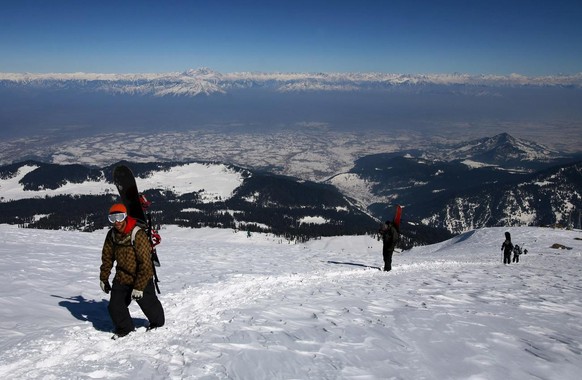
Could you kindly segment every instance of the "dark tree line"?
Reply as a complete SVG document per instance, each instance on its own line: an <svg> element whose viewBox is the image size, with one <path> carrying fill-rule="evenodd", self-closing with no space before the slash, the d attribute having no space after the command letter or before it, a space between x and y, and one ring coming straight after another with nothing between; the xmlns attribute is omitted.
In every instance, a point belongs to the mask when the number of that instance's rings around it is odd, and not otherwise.
<svg viewBox="0 0 582 380"><path fill-rule="evenodd" d="M251 173L243 169L235 169L240 171L244 179L231 197L210 203L203 202L198 192L177 195L170 191L157 189L145 191L145 195L152 203L151 212L154 225L166 225L170 224L193 228L208 227L229 228L253 232L267 232L293 241L305 241L325 236L352 235L373 235L377 232L379 222L355 206L333 186L264 173ZM0 203L0 223L16 224L24 227L48 229L72 229L84 231L92 231L108 227L107 211L112 203L120 201L116 193L99 195L61 196L25 199ZM102 170L88 169L78 165L61 166L42 164L42 170L38 169L25 176L22 181L24 186L34 189L56 186L66 181L83 181L87 179L110 178L114 165ZM401 248L443 240L440 232L436 233L429 227L407 225L402 233ZM139 186L140 178L154 171L166 170L175 165L171 163L151 164L131 164ZM12 176L19 166L12 165L1 168L0 175ZM320 217L323 223L308 223L310 217Z"/></svg>

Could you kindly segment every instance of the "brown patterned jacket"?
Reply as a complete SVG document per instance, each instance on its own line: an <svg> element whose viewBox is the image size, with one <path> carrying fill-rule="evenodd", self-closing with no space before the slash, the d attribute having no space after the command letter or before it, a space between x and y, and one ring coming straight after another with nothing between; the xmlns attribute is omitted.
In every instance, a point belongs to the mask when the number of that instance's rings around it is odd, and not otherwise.
<svg viewBox="0 0 582 380"><path fill-rule="evenodd" d="M119 233L113 226L108 233L103 246L102 253L102 264L100 268L100 280L104 282L108 281L114 262L116 262L116 272L113 280L125 285L132 287L137 290L143 291L148 283L153 277L153 266L151 258L151 246L145 230L140 229L135 236L134 247L131 243L131 229L126 233ZM134 220L132 224L136 224Z"/></svg>

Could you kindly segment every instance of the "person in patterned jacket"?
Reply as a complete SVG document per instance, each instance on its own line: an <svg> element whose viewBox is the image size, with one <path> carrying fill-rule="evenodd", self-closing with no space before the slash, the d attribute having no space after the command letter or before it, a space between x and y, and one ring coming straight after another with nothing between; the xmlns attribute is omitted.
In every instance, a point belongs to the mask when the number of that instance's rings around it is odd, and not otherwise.
<svg viewBox="0 0 582 380"><path fill-rule="evenodd" d="M136 227L136 220L128 215L126 207L119 203L110 207L108 219L114 225L107 234L102 251L102 263L100 269L100 287L107 294L111 293L108 309L110 316L115 327L113 339L125 336L133 331L135 327L128 308L132 300L136 300L149 322L148 330L163 326L165 322L164 310L155 292L153 280L153 264L151 258L151 246L146 233L143 229ZM114 262L116 262L115 275L110 286L109 279ZM131 236L134 231L134 240Z"/></svg>

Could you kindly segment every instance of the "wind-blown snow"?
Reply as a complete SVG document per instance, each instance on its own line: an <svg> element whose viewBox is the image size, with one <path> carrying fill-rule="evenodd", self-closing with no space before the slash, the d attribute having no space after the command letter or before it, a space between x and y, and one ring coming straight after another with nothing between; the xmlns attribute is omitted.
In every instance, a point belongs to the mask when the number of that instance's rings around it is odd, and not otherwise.
<svg viewBox="0 0 582 380"><path fill-rule="evenodd" d="M395 254L392 273L385 273L364 266L381 266L381 243L369 237L336 237L295 244L273 236L214 229L181 229L171 226L162 230L163 242L158 249L163 264L158 270L167 325L153 332L144 332L145 318L135 303L130 307L139 330L120 341L110 340L112 326L107 313L108 296L102 293L97 281L104 230L91 233L21 229L0 224L0 276L0 377L4 379L113 379L396 379L577 379L582 365L582 297L582 233L529 227L510 228L514 242L529 250L519 264L502 265L500 248L505 228L491 228L469 232L442 243ZM548 248L555 242L573 248L567 251Z"/></svg>

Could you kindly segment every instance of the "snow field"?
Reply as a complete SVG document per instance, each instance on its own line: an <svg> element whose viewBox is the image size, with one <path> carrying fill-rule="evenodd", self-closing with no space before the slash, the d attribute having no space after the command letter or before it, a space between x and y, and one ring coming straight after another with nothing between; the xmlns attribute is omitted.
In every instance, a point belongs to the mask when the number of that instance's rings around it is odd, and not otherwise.
<svg viewBox="0 0 582 380"><path fill-rule="evenodd" d="M500 248L505 229L495 228L473 231L442 243L394 254L393 271L386 273L361 266L382 266L381 243L369 237L336 237L295 244L267 235L212 229L189 230L171 226L161 231L164 242L158 247L162 266L158 270L167 322L165 327L146 333L147 322L135 302L130 307L138 330L122 340L110 340L112 326L106 309L109 296L102 293L97 282L104 231L89 233L31 230L1 225L0 272L5 284L0 289L0 377L8 379L107 379L111 378L200 379L505 379L510 378L575 379L582 367L581 327L582 245L581 232L531 228L510 228L514 242L529 249L518 264L502 265ZM560 251L548 247L557 242L573 249Z"/></svg>

